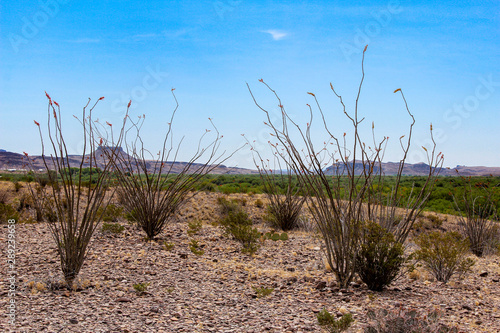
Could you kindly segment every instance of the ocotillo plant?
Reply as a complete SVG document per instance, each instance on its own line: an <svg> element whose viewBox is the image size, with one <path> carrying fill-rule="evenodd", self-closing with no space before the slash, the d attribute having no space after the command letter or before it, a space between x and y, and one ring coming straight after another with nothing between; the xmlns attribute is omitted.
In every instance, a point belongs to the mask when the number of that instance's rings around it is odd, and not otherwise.
<svg viewBox="0 0 500 333"><path fill-rule="evenodd" d="M273 156L273 165L268 159L264 159L258 151L247 141L250 145L251 149L254 154L254 163L258 170L263 183L265 193L269 201L268 212L270 221L273 226L285 231L291 230L298 227L300 214L305 201L306 201L306 196L301 195L301 188L293 171L289 168L289 163L284 163L277 155ZM275 145L269 142L269 144L274 151L278 148Z"/></svg>
<svg viewBox="0 0 500 333"><path fill-rule="evenodd" d="M376 141L372 124L373 139L372 148L361 138L360 125L364 119L359 116L358 105L364 79L364 65L365 47L361 64L362 76L358 89L353 112L349 113L341 97L330 83L331 90L339 100L343 113L352 125L348 140L347 131L341 136L336 135L331 131L319 102L314 93L307 93L313 97L320 116L320 126L324 131L326 136L319 147L314 142L312 134L318 132L313 126L314 114L312 107L308 104L309 114L309 122L303 128L289 116L278 94L264 81L259 79L271 92L277 100L281 114L280 122L273 122L269 110L260 105L249 86L247 86L255 103L265 114L267 118L266 124L279 145L285 151L275 150L297 176L304 191L308 196L308 205L324 241L326 258L340 285L344 288L350 284L356 273L355 259L360 246L362 225L369 221L379 222L385 228L394 233L397 241L404 242L415 219L429 195L443 162L443 154L435 154L435 142L428 152L429 171L425 185L417 191L403 206L405 212L402 217L396 217L396 206L401 203L399 198L400 180L410 145L414 119L407 106L401 89L397 89L395 93L400 92L405 102L406 110L412 120L406 145L400 137L401 146L404 154L400 162L397 177L398 181L392 190L392 194L384 203L383 186L376 186L383 183L382 161L388 138Z"/></svg>
<svg viewBox="0 0 500 333"><path fill-rule="evenodd" d="M461 234L469 241L470 249L476 256L480 257L496 246L498 247L500 242L500 225L498 222L498 214L489 184L485 183L477 183L473 185L473 179L470 177L462 177L463 185L463 195L457 197L453 195L456 210L460 212L459 219L459 225Z"/></svg>
<svg viewBox="0 0 500 333"><path fill-rule="evenodd" d="M224 153L218 152L222 137L209 117L213 130L208 130L199 138L197 149L188 161L176 163L182 140L174 146L173 133L173 121L179 105L173 89L171 90L175 106L163 140L163 145L160 151L155 155L145 147L141 132L145 117L144 115L136 121L132 121L130 117L125 118L124 123L117 140L123 143L123 150L105 150L105 154L109 155L109 159L113 161L115 174L119 184L118 194L121 202L132 217L144 231L149 239L153 239L163 231L173 215L184 202L195 194L194 189L195 184L205 175L209 173L231 156L223 157ZM101 129L100 134L111 147L117 146L114 140L111 126L107 129ZM212 131L216 135L206 141ZM200 163L201 158L205 160Z"/></svg>
<svg viewBox="0 0 500 333"><path fill-rule="evenodd" d="M54 214L55 219L47 221L56 244L65 281L71 287L83 264L88 250L88 246L99 220L98 211L101 206L105 208L111 195L106 195L109 178L110 162L97 155L97 149L100 143L94 135L92 113L98 102L105 97L99 98L89 109L90 98L83 109L82 119L78 119L82 127L83 152L77 156L69 156L66 142L64 138L60 105L47 94L48 102L48 120L47 125L49 146L46 145L40 124L34 121L39 130L42 149L41 157L46 174L41 176L36 170L34 160L25 153L27 160L27 165L39 183L45 182L48 176L50 186L41 187L35 189L30 184L29 188L38 211L47 210ZM90 181L82 179L84 174L88 174Z"/></svg>

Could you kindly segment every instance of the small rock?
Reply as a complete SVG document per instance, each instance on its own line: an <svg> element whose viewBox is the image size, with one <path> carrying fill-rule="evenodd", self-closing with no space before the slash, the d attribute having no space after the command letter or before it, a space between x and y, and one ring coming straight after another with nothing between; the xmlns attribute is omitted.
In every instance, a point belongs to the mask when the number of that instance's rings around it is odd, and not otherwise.
<svg viewBox="0 0 500 333"><path fill-rule="evenodd" d="M187 259L188 257L189 256L185 253L183 253L179 254L180 258L183 259Z"/></svg>
<svg viewBox="0 0 500 333"><path fill-rule="evenodd" d="M125 297L119 297L117 300L117 302L131 302L133 301L129 298Z"/></svg>
<svg viewBox="0 0 500 333"><path fill-rule="evenodd" d="M472 307L466 304L461 307L466 310L471 311L473 310Z"/></svg>
<svg viewBox="0 0 500 333"><path fill-rule="evenodd" d="M488 276L488 272L486 271L483 272L479 274L480 277L484 277Z"/></svg>
<svg viewBox="0 0 500 333"><path fill-rule="evenodd" d="M160 308L156 306L154 306L150 308L150 312L157 313L161 312L160 311Z"/></svg>
<svg viewBox="0 0 500 333"><path fill-rule="evenodd" d="M70 321L69 322L72 324L78 324L78 320L76 318L72 318L68 320Z"/></svg>
<svg viewBox="0 0 500 333"><path fill-rule="evenodd" d="M295 270L295 268L293 267L287 267L287 271L292 272L296 271Z"/></svg>
<svg viewBox="0 0 500 333"><path fill-rule="evenodd" d="M320 290L324 289L324 287L325 289L327 285L325 281L320 281L316 284L315 289Z"/></svg>

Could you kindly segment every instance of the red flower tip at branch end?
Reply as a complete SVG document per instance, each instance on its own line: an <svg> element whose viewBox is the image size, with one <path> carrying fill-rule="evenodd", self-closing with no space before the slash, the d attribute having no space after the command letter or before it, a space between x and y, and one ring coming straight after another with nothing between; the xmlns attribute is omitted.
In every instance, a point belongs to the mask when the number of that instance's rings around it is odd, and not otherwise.
<svg viewBox="0 0 500 333"><path fill-rule="evenodd" d="M281 104L277 105L281 108L283 108L283 105Z"/></svg>
<svg viewBox="0 0 500 333"><path fill-rule="evenodd" d="M401 91L401 88L399 88L395 90L394 93L398 93L396 92Z"/></svg>
<svg viewBox="0 0 500 333"><path fill-rule="evenodd" d="M258 80L260 81L259 82L263 83L264 82L262 78Z"/></svg>
<svg viewBox="0 0 500 333"><path fill-rule="evenodd" d="M106 121L106 124L111 127L112 125L112 124Z"/></svg>
<svg viewBox="0 0 500 333"><path fill-rule="evenodd" d="M363 51L363 53L366 52L368 45L366 45Z"/></svg>
<svg viewBox="0 0 500 333"><path fill-rule="evenodd" d="M171 88L172 93L176 88Z"/></svg>
<svg viewBox="0 0 500 333"><path fill-rule="evenodd" d="M35 119L34 122L37 126L41 126L40 125Z"/></svg>
<svg viewBox="0 0 500 333"><path fill-rule="evenodd" d="M99 101L104 99L106 97L103 96L98 99Z"/></svg>
<svg viewBox="0 0 500 333"><path fill-rule="evenodd" d="M345 137L346 136L346 132L344 132L343 136Z"/></svg>
<svg viewBox="0 0 500 333"><path fill-rule="evenodd" d="M131 100L130 100L127 106L127 108L130 108L131 104Z"/></svg>
<svg viewBox="0 0 500 333"><path fill-rule="evenodd" d="M307 92L307 94L312 95L314 98L315 96L315 94L310 92Z"/></svg>
<svg viewBox="0 0 500 333"><path fill-rule="evenodd" d="M28 153L24 152L23 152L25 156L28 156Z"/></svg>
<svg viewBox="0 0 500 333"><path fill-rule="evenodd" d="M430 130L432 131L433 130L432 123L430 125Z"/></svg>
<svg viewBox="0 0 500 333"><path fill-rule="evenodd" d="M103 139L101 137L100 140L99 144L101 147L103 143Z"/></svg>
<svg viewBox="0 0 500 333"><path fill-rule="evenodd" d="M50 100L51 100L51 98L47 92L45 92L46 97Z"/></svg>
<svg viewBox="0 0 500 333"><path fill-rule="evenodd" d="M309 107L311 106L309 104L305 104Z"/></svg>

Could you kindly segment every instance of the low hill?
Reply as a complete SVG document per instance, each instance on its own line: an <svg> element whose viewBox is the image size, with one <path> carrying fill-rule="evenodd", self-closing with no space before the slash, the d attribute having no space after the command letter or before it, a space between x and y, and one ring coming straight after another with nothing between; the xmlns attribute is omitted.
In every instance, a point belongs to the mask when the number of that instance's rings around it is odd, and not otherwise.
<svg viewBox="0 0 500 333"><path fill-rule="evenodd" d="M4 151L0 151L0 170L27 170L28 158L30 158L35 169L46 170L41 156L26 156L22 154ZM228 167L224 165L221 165L214 168L211 173L214 174L255 174L257 171L249 169L233 167ZM188 162L165 162L164 170L171 170L171 173L180 173ZM70 167L79 167L81 160L81 155L70 155L68 156ZM155 160L150 160L146 162L148 170L154 170ZM49 157L47 161L49 169L55 169ZM193 171L202 164L194 163L191 167ZM99 149L95 152L97 156L105 156ZM120 154L126 154L120 147ZM89 163L84 163L84 167L89 167ZM102 162L97 164L102 167Z"/></svg>

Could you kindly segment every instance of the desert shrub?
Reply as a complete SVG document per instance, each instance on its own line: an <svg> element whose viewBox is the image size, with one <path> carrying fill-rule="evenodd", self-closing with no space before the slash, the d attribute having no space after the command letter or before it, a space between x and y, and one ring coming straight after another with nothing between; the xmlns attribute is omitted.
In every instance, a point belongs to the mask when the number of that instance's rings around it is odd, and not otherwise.
<svg viewBox="0 0 500 333"><path fill-rule="evenodd" d="M190 251L194 254L198 256L200 256L204 254L204 250L200 249L200 246L198 241L194 239L192 239L189 245Z"/></svg>
<svg viewBox="0 0 500 333"><path fill-rule="evenodd" d="M259 297L264 297L270 295L274 290L274 288L260 287L252 287L252 288L255 292L258 298Z"/></svg>
<svg viewBox="0 0 500 333"><path fill-rule="evenodd" d="M329 313L326 309L322 309L317 315L318 324L328 331L333 333L340 332L347 330L354 320L349 312L338 319L334 316Z"/></svg>
<svg viewBox="0 0 500 333"><path fill-rule="evenodd" d="M198 187L198 188L200 191L211 192L215 192L217 188L217 187L213 182L208 180L203 180L205 181L202 181Z"/></svg>
<svg viewBox="0 0 500 333"><path fill-rule="evenodd" d="M498 200L494 195L493 188L495 187L490 188L488 184L482 181L474 184L472 177L461 177L463 184L463 194L454 198L455 208L460 212L459 221L460 233L469 240L470 249L476 256L480 257L488 253L494 252L495 247L500 241L500 236L498 222L498 214L497 210Z"/></svg>
<svg viewBox="0 0 500 333"><path fill-rule="evenodd" d="M138 284L134 284L133 287L137 294L140 295L144 294L147 290L150 283L136 283Z"/></svg>
<svg viewBox="0 0 500 333"><path fill-rule="evenodd" d="M236 201L232 200L232 201L227 200L225 197L218 197L217 199L217 203L219 206L219 212L222 217L226 216L230 213L234 213L240 210L241 210L241 208Z"/></svg>
<svg viewBox="0 0 500 333"><path fill-rule="evenodd" d="M268 207L266 219L270 222L273 227L286 231L290 230L297 229L299 225L299 219L303 204L305 200L304 197L300 197L296 195L290 194L282 196L277 195L273 196L268 195L270 203Z"/></svg>
<svg viewBox="0 0 500 333"><path fill-rule="evenodd" d="M474 264L474 260L466 257L469 250L469 242L456 232L448 232L446 233L434 232L419 235L415 242L421 248L414 252L412 256L414 259L423 264L424 268L430 272L439 281L444 282L448 282L451 277L456 273L462 275L469 271Z"/></svg>
<svg viewBox="0 0 500 333"><path fill-rule="evenodd" d="M163 244L163 249L168 250L166 251L170 251L174 248L175 244L173 243L164 241Z"/></svg>
<svg viewBox="0 0 500 333"><path fill-rule="evenodd" d="M187 234L191 236L197 233L202 230L202 225L201 221L197 220L193 220L195 221L188 222L188 227Z"/></svg>
<svg viewBox="0 0 500 333"><path fill-rule="evenodd" d="M443 324L438 323L442 313L436 310L430 312L418 311L414 309L406 309L400 308L395 310L390 311L386 309L379 309L378 311L368 310L367 315L370 321L368 326L364 330L365 333L405 333L409 332L420 333L435 333L458 332L457 328L451 328Z"/></svg>
<svg viewBox="0 0 500 333"><path fill-rule="evenodd" d="M253 228L252 222L247 213L241 210L235 213L231 212L221 221L221 225L226 235L230 235L236 240L240 242L243 246L242 252L251 254L257 251L258 247L257 242L261 235L259 231L255 228Z"/></svg>
<svg viewBox="0 0 500 333"><path fill-rule="evenodd" d="M367 285L370 290L380 291L391 283L398 275L405 261L404 254L404 248L402 244L395 241L394 236L384 228L374 222L368 222L363 229L364 230L361 242L361 247L356 257L356 266L357 272L363 282Z"/></svg>
<svg viewBox="0 0 500 333"><path fill-rule="evenodd" d="M20 189L24 187L23 186L22 183L18 182L19 181L15 181L13 182L14 186L14 189L16 193L19 192Z"/></svg>
<svg viewBox="0 0 500 333"><path fill-rule="evenodd" d="M257 199L254 204L256 204L254 205L258 208L262 208L264 205L263 201L261 199Z"/></svg>
<svg viewBox="0 0 500 333"><path fill-rule="evenodd" d="M19 221L20 215L18 211L13 207L9 204L0 203L0 223L7 223L8 219L13 219L17 221Z"/></svg>
<svg viewBox="0 0 500 333"><path fill-rule="evenodd" d="M117 206L113 204L109 204L106 208L100 207L97 212L97 216L102 216L102 221L107 222L118 222L123 216L123 207Z"/></svg>
<svg viewBox="0 0 500 333"><path fill-rule="evenodd" d="M104 222L102 225L102 232L107 233L118 234L124 231L124 226L123 226L118 223L108 223Z"/></svg>
<svg viewBox="0 0 500 333"><path fill-rule="evenodd" d="M0 189L0 204L6 204L8 200L9 195L7 190L5 189Z"/></svg>

